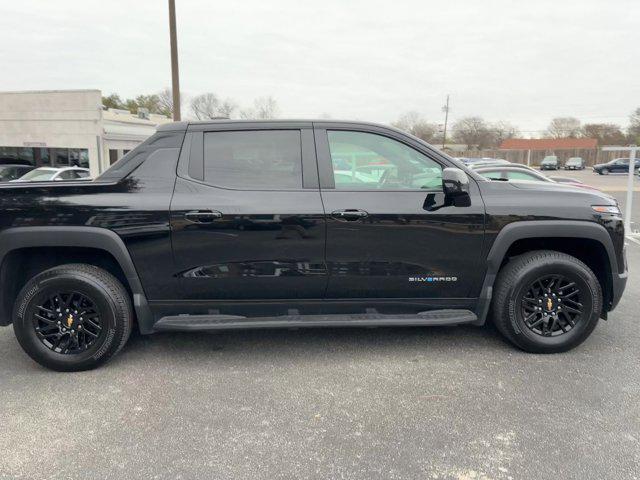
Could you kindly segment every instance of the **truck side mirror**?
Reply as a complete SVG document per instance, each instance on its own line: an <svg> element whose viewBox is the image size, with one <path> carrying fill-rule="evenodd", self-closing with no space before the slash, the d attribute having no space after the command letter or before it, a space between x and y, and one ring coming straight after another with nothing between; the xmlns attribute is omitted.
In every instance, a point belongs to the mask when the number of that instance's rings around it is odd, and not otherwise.
<svg viewBox="0 0 640 480"><path fill-rule="evenodd" d="M444 168L442 174L442 182L446 202L459 207L470 206L469 185L469 179L466 173L462 170L458 168L453 168Z"/></svg>

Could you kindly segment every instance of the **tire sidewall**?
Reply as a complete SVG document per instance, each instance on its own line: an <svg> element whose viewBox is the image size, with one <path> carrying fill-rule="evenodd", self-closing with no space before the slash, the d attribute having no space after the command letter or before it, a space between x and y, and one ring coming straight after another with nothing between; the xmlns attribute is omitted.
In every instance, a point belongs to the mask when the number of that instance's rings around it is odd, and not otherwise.
<svg viewBox="0 0 640 480"><path fill-rule="evenodd" d="M101 363L102 359L118 347L117 336L117 306L113 301L108 292L100 282L93 278L80 272L44 272L27 283L20 293L14 307L13 318L14 330L19 343L29 356L39 363L50 368L64 371L93 368ZM76 291L82 293L91 299L100 313L102 324L102 330L98 339L85 352L74 354L62 354L53 351L43 344L36 334L32 318L33 313L39 302L56 289L60 291Z"/></svg>
<svg viewBox="0 0 640 480"><path fill-rule="evenodd" d="M552 263L532 265L525 267L520 273L520 278L510 289L505 310L508 318L514 339L523 349L546 352L565 351L579 344L587 338L598 323L601 306L601 295L597 281L594 282L593 274L580 265L559 258ZM570 331L554 337L544 337L532 331L526 326L521 311L521 298L532 283L538 278L554 274L558 274L577 283L583 296L588 295L588 299L583 299L584 308L582 317Z"/></svg>

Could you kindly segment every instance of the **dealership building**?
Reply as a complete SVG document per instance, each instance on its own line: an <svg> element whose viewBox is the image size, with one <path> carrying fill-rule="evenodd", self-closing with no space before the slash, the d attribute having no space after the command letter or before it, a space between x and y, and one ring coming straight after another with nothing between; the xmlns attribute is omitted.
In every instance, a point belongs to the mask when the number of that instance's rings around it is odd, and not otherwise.
<svg viewBox="0 0 640 480"><path fill-rule="evenodd" d="M142 111L135 115L126 110L106 109L102 107L102 94L100 90L53 90L40 91L0 92L0 164L16 163L55 167L75 165L91 169L92 176L97 176L126 153L155 132L157 125L172 121L167 117Z"/></svg>

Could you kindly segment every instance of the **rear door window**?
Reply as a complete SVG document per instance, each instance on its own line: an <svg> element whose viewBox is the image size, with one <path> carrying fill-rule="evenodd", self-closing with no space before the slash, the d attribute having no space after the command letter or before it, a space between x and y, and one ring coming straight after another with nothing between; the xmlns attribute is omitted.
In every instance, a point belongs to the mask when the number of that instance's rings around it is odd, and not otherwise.
<svg viewBox="0 0 640 480"><path fill-rule="evenodd" d="M300 130L267 130L263 131L235 131L205 132L204 137L204 182L219 187L242 190L259 190L302 189L302 164Z"/></svg>

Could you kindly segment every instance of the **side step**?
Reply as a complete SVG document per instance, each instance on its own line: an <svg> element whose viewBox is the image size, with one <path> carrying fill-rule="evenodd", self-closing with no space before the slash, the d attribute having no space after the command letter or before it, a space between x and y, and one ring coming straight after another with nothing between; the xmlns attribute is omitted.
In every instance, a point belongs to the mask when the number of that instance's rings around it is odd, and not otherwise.
<svg viewBox="0 0 640 480"><path fill-rule="evenodd" d="M155 323L154 330L159 331L194 331L244 329L275 328L332 327L372 327L395 326L435 326L454 325L472 323L478 320L476 315L468 310L446 309L422 312L408 315L390 315L373 313L337 315L288 315L269 317L247 317L217 314L211 315L189 315L167 316L162 318Z"/></svg>

